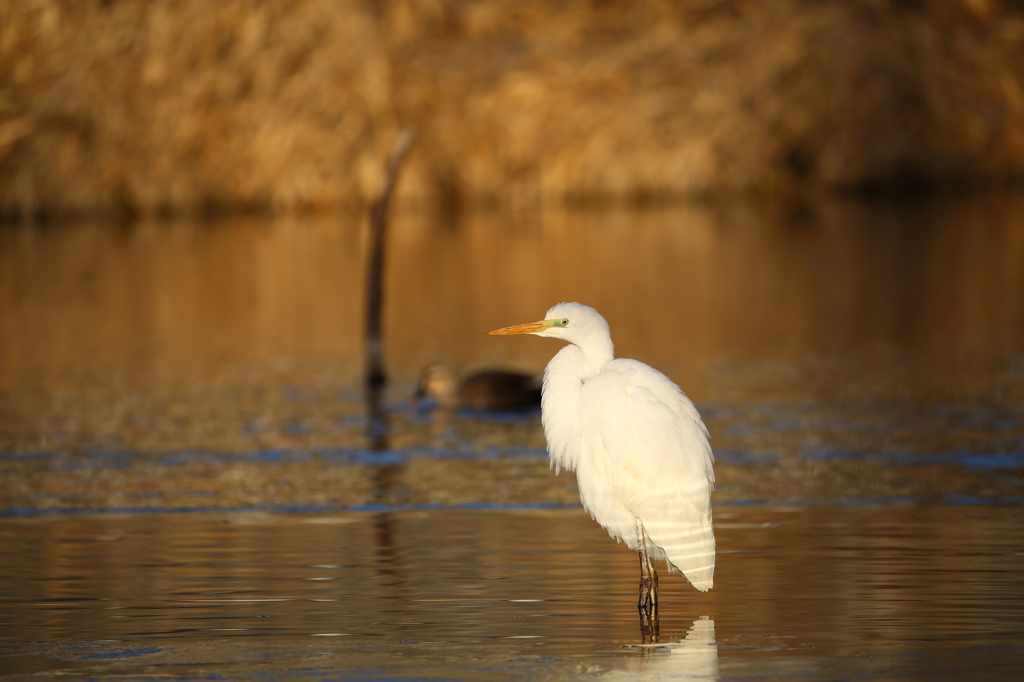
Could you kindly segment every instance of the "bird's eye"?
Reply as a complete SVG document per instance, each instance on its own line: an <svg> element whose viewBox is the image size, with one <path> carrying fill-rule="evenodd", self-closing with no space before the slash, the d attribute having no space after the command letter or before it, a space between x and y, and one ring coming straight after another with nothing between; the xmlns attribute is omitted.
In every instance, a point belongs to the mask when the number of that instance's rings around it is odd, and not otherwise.
<svg viewBox="0 0 1024 682"><path fill-rule="evenodd" d="M561 320L560 321L560 325L564 327L568 325L569 324L569 320L564 318Z"/></svg>

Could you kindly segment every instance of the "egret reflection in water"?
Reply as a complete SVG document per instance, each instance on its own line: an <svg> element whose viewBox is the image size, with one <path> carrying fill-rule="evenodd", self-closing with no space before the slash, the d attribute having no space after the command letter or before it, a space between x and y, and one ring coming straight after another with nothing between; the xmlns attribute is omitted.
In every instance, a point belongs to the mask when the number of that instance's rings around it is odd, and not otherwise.
<svg viewBox="0 0 1024 682"><path fill-rule="evenodd" d="M608 672L601 676L601 680L668 679L681 681L700 680L713 682L719 678L718 665L718 647L715 630L715 621L706 616L702 616L694 621L682 639L672 642L661 643L653 642L640 645L645 651L639 663L634 662L632 666Z"/></svg>

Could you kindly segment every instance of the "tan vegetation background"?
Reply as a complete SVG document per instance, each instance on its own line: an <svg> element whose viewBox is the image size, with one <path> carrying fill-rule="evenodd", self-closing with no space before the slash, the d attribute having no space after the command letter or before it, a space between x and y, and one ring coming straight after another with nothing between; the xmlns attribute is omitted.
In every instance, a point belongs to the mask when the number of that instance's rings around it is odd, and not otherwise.
<svg viewBox="0 0 1024 682"><path fill-rule="evenodd" d="M533 204L583 200L646 200L735 193L765 195L1003 184L1024 178L1024 7L1000 0L750 0L625 1L457 0L338 1L334 0L115 0L0 0L0 210L10 218L38 213L145 212L359 205L377 190L384 154L402 128L415 125L419 137L398 197L406 201Z"/></svg>

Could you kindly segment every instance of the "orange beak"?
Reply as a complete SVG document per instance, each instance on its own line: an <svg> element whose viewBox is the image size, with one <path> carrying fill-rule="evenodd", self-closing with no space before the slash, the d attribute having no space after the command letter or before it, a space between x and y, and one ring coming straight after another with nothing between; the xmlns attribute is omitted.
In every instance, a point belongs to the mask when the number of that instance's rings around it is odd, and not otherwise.
<svg viewBox="0 0 1024 682"><path fill-rule="evenodd" d="M487 335L502 335L525 334L536 333L550 326L546 321L533 322L506 327L487 332Z"/></svg>

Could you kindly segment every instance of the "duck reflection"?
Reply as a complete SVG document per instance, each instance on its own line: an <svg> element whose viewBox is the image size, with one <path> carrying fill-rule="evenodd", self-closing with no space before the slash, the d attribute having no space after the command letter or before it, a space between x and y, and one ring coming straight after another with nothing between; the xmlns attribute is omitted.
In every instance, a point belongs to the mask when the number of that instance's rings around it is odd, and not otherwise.
<svg viewBox="0 0 1024 682"><path fill-rule="evenodd" d="M505 370L487 370L476 372L460 379L452 368L439 362L427 366L421 373L413 400L417 407L424 399L434 399L441 410L448 411L459 409L498 412L519 411L540 408L541 389L537 378L528 374Z"/></svg>

